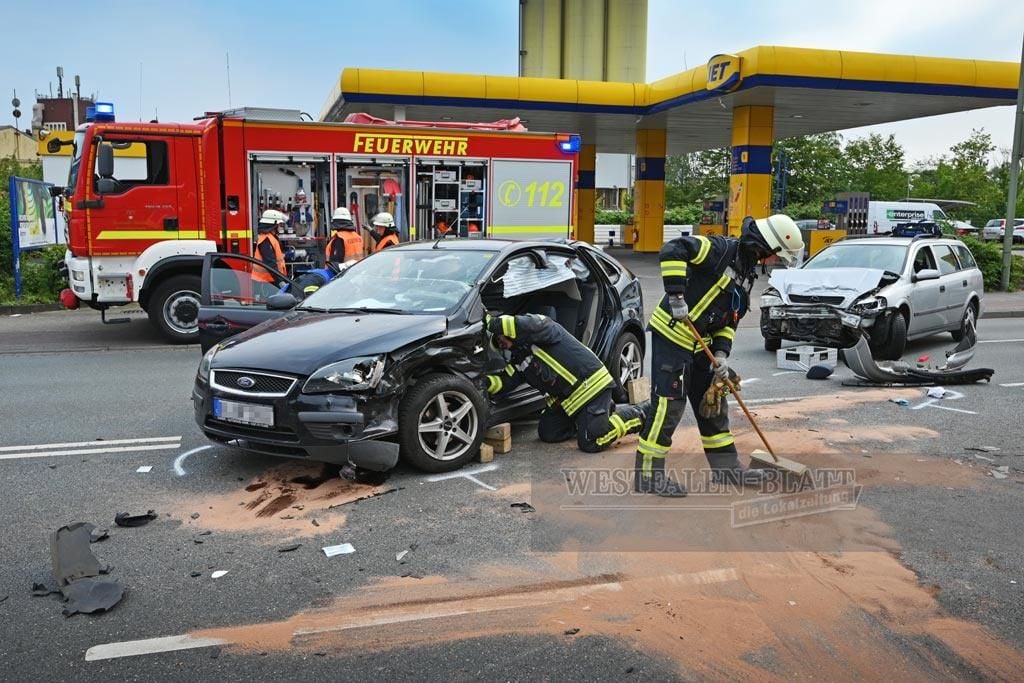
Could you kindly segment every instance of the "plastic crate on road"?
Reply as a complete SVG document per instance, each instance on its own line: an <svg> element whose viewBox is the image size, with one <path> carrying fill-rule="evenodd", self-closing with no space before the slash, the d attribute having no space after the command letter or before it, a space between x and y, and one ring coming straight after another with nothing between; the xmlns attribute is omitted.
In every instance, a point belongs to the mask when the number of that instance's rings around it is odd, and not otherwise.
<svg viewBox="0 0 1024 683"><path fill-rule="evenodd" d="M778 369L807 371L812 365L826 365L835 369L838 361L838 352L836 348L802 345L794 347L785 348L777 350L777 365Z"/></svg>

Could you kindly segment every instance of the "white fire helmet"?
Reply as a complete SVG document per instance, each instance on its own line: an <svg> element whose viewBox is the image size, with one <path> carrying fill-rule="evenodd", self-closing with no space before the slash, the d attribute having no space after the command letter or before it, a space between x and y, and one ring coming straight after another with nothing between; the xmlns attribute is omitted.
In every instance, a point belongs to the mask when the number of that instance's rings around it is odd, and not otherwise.
<svg viewBox="0 0 1024 683"><path fill-rule="evenodd" d="M767 218L757 219L755 223L760 234L772 250L789 266L799 263L803 252L804 244L801 232L794 221L789 216L782 214L777 214Z"/></svg>
<svg viewBox="0 0 1024 683"><path fill-rule="evenodd" d="M371 224L374 226L380 226L389 228L393 228L395 224L392 214L385 212L381 212L372 217Z"/></svg>
<svg viewBox="0 0 1024 683"><path fill-rule="evenodd" d="M350 211L347 207L339 206L334 211L332 215L332 221L344 220L351 222L353 219Z"/></svg>

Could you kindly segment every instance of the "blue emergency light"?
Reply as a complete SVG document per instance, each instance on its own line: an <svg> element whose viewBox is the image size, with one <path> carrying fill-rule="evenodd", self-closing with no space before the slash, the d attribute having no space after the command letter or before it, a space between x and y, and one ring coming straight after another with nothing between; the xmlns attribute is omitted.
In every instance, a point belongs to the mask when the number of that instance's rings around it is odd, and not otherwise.
<svg viewBox="0 0 1024 683"><path fill-rule="evenodd" d="M86 122L111 122L115 121L114 104L107 102L98 102L93 105L88 107L86 113Z"/></svg>
<svg viewBox="0 0 1024 683"><path fill-rule="evenodd" d="M581 136L576 134L568 135L559 134L556 139L559 149L564 153L579 153L581 146Z"/></svg>

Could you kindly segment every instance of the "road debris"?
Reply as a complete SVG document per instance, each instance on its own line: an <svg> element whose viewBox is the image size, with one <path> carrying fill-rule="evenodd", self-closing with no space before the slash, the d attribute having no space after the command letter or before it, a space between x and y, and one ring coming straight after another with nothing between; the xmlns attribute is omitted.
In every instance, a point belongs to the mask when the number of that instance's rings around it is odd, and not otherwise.
<svg viewBox="0 0 1024 683"><path fill-rule="evenodd" d="M535 508L530 504L526 502L518 502L510 504L510 508L519 508L522 513L530 513L535 511Z"/></svg>
<svg viewBox="0 0 1024 683"><path fill-rule="evenodd" d="M1004 479L1008 478L1008 474L996 471L989 471L990 476L996 479Z"/></svg>
<svg viewBox="0 0 1024 683"><path fill-rule="evenodd" d="M902 398L891 398L887 401L902 406L908 406L910 402L906 399Z"/></svg>
<svg viewBox="0 0 1024 683"><path fill-rule="evenodd" d="M404 564L404 559L408 554L410 550L406 549L396 554L396 560L400 563Z"/></svg>
<svg viewBox="0 0 1024 683"><path fill-rule="evenodd" d="M384 495L403 490L403 487L394 487L382 491L373 493L340 503L328 506L327 510L329 510L366 500L379 497Z"/></svg>
<svg viewBox="0 0 1024 683"><path fill-rule="evenodd" d="M229 570L217 570L212 572L211 577L213 579L221 578L227 574Z"/></svg>
<svg viewBox="0 0 1024 683"><path fill-rule="evenodd" d="M834 368L828 365L818 364L810 367L805 375L807 379L818 380L822 380L826 379L832 375L834 371Z"/></svg>
<svg viewBox="0 0 1024 683"><path fill-rule="evenodd" d="M126 512L120 512L115 515L115 525L123 527L136 527L146 525L151 521L157 519L157 515L154 510L148 510L146 513L134 516Z"/></svg>
<svg viewBox="0 0 1024 683"><path fill-rule="evenodd" d="M116 580L95 578L110 571L110 567L101 563L93 554L90 547L96 526L89 523L79 522L59 528L50 535L51 575L52 583L45 578L33 584L33 595L48 595L55 592L53 588L57 587L66 602L63 612L64 616L71 616L78 613L93 613L109 610L121 600L124 594L124 587Z"/></svg>
<svg viewBox="0 0 1024 683"><path fill-rule="evenodd" d="M296 543L290 545L278 548L277 551L279 553L285 553L292 552L296 550L301 547L302 543Z"/></svg>
<svg viewBox="0 0 1024 683"><path fill-rule="evenodd" d="M194 513L191 513L190 517L192 520L196 520L200 518L201 514L197 512L192 512Z"/></svg>
<svg viewBox="0 0 1024 683"><path fill-rule="evenodd" d="M136 473L148 473L152 470L152 466L148 465L144 466L141 466L136 469Z"/></svg>
<svg viewBox="0 0 1024 683"><path fill-rule="evenodd" d="M355 553L355 549L349 542L336 545L323 547L322 550L326 557L332 557L338 555Z"/></svg>
<svg viewBox="0 0 1024 683"><path fill-rule="evenodd" d="M928 389L927 393L928 397L940 399L944 398L947 392L943 387L939 386L935 386Z"/></svg>
<svg viewBox="0 0 1024 683"><path fill-rule="evenodd" d="M100 542L109 538L109 533L107 529L99 529L93 528L90 533L90 543L95 543Z"/></svg>
<svg viewBox="0 0 1024 683"><path fill-rule="evenodd" d="M964 447L964 450L971 451L986 452L984 453L996 452L1000 450L998 447L990 446L979 446L977 447L973 446Z"/></svg>
<svg viewBox="0 0 1024 683"><path fill-rule="evenodd" d="M578 634L580 632L580 628L571 628L564 631L564 635L570 636Z"/></svg>
<svg viewBox="0 0 1024 683"><path fill-rule="evenodd" d="M189 574L193 578L197 578L201 576L202 576L202 572L194 571Z"/></svg>

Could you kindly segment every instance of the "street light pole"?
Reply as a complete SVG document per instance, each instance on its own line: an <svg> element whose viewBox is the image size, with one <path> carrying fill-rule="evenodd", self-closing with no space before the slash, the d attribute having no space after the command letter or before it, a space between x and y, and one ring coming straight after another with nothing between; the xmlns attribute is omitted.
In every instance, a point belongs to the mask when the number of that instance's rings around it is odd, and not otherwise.
<svg viewBox="0 0 1024 683"><path fill-rule="evenodd" d="M1024 39L1022 39L1022 52L1017 100L1014 121L1014 131L1010 164L1009 182L1006 219L1004 226L1003 247L1003 258L1001 280L1001 289L1009 292L1010 277L1012 261L1012 245L1016 214L1016 204L1021 157L1022 129L1024 125Z"/></svg>

